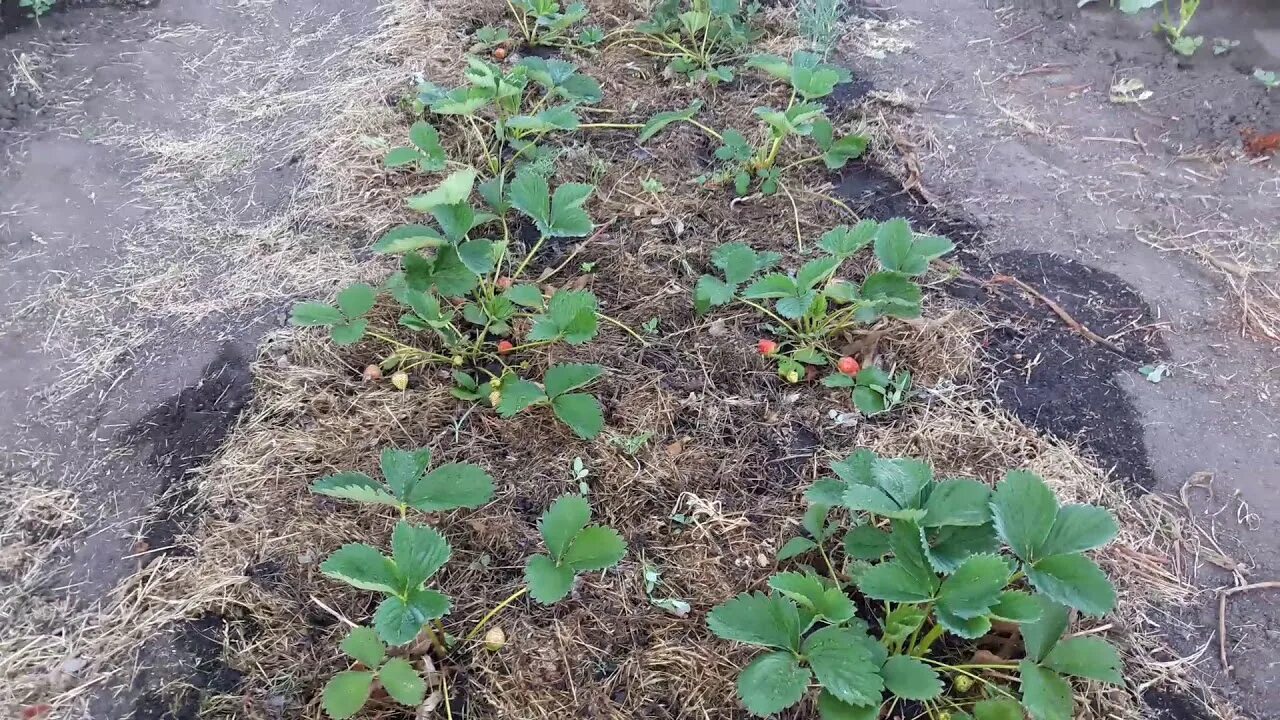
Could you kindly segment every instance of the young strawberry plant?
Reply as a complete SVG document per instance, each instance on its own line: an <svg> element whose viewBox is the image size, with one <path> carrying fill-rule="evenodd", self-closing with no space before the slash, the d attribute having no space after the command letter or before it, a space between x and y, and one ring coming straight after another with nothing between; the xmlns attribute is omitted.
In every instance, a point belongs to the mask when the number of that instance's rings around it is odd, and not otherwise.
<svg viewBox="0 0 1280 720"><path fill-rule="evenodd" d="M532 47L555 47L567 49L584 49L598 44L603 38L603 32L597 27L581 28L576 35L572 34L572 28L586 18L589 12L584 2L574 2L565 7L555 0L506 0L526 44Z"/></svg>
<svg viewBox="0 0 1280 720"><path fill-rule="evenodd" d="M807 566L769 579L771 593L743 594L713 609L707 623L719 637L765 648L739 675L738 695L750 713L763 717L798 704L816 684L816 707L823 720L874 720L909 702L921 705L928 717L1055 720L1074 718L1070 677L1122 684L1120 657L1110 643L1093 636L1064 638L1070 609L1098 616L1114 609L1116 594L1105 574L1083 553L1111 542L1118 529L1109 511L1090 505L1061 505L1042 479L1026 471L1010 471L996 488L965 478L935 480L928 464L912 459L883 459L864 449L831 466L837 477L818 481L810 490L804 525L809 537L792 539L783 549L789 557L820 556L826 576ZM976 654L977 642L999 624L1019 628L1022 647L1016 658ZM875 617L858 617L857 606L875 607ZM848 517L845 528L832 519L836 514ZM830 542L844 530L842 543Z"/></svg>
<svg viewBox="0 0 1280 720"><path fill-rule="evenodd" d="M590 524L591 510L583 498L569 495L556 501L538 524L550 554L530 556L526 564L527 585L508 596L473 626L460 642L446 631L442 621L452 606L449 596L426 586L453 555L448 541L434 528L412 524L405 519L409 508L428 513L483 506L493 497L493 481L478 465L448 464L430 471L431 453L428 449L409 451L387 448L381 453L382 482L360 472L343 472L320 479L311 485L312 492L336 498L397 508L400 518L392 532L390 556L365 543L344 544L320 565L321 574L359 589L382 594L371 628L357 627L342 645L342 650L364 667L338 673L327 683L323 699L326 712L337 720L353 716L368 701L376 682L399 703L415 706L422 702L426 685L412 664L400 657L386 659L386 646L403 647L425 634L439 661L447 660L478 635L489 620L527 593L547 606L567 597L579 572L606 570L618 564L626 552L625 542L613 528ZM566 386L588 382L581 370L566 375ZM566 397L567 389L556 394L556 398Z"/></svg>
<svg viewBox="0 0 1280 720"><path fill-rule="evenodd" d="M363 668L340 672L326 684L322 698L325 713L336 720L344 720L353 716L367 703L375 687L381 687L394 701L412 708L420 706L425 698L426 684L418 672L409 661L401 657L388 658L385 645L376 632L368 628L356 626L339 647Z"/></svg>
<svg viewBox="0 0 1280 720"><path fill-rule="evenodd" d="M806 376L805 366L820 367L835 365L840 373L851 377L860 373L853 358L844 358L832 347L835 339L886 317L911 318L920 317L922 293L914 278L926 272L929 262L951 251L954 245L944 237L915 234L903 218L880 223L867 219L854 226L839 226L824 234L818 244L824 255L805 263L793 273L769 272L781 258L775 253L760 253L741 243L724 244L713 251L711 261L720 274L701 275L694 289L694 306L699 315L732 303L741 303L764 315L770 323L766 327L782 341L764 340L759 345L760 352L777 363L780 376L793 383ZM858 283L839 277L845 262L870 245L880 268Z"/></svg>
<svg viewBox="0 0 1280 720"><path fill-rule="evenodd" d="M700 128L720 144L714 155L720 162L720 168L699 179L703 182L732 182L738 195L747 195L754 186L764 195L772 195L782 186L782 178L787 171L819 161L832 170L843 168L850 160L861 157L867 146L867 139L857 133L838 137L819 100L833 93L837 85L851 81L851 75L843 68L822 63L814 53L798 50L789 61L776 55L755 55L748 61L748 65L787 83L791 89L790 99L784 108L757 107L754 112L761 124L748 135L736 129L728 129L720 132L694 121L701 104L697 103L685 109L657 114L642 128L638 140L644 142L675 122L685 122ZM808 137L816 147L816 153L781 165L778 157L789 139Z"/></svg>
<svg viewBox="0 0 1280 720"><path fill-rule="evenodd" d="M911 383L911 374L907 371L902 371L892 375L882 368L871 366L848 372L838 372L825 377L822 382L825 386L835 388L852 388L852 397L855 407L868 417L890 411L906 400Z"/></svg>
<svg viewBox="0 0 1280 720"><path fill-rule="evenodd" d="M712 84L732 81L735 75L734 66L745 57L747 49L761 34L751 24L760 4L753 2L744 8L739 0L663 0L654 7L652 18L636 26L636 33L623 41L645 54L667 60L667 68L672 74L696 82L706 81Z"/></svg>

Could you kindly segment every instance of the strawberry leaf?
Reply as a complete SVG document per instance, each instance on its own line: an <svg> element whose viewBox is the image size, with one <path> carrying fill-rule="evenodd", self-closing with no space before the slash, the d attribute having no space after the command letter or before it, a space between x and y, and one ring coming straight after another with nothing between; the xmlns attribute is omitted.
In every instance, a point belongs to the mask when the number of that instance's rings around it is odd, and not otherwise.
<svg viewBox="0 0 1280 720"><path fill-rule="evenodd" d="M340 649L346 654L371 669L379 666L385 657L385 647L375 631L370 628L362 626L354 627L341 644Z"/></svg>
<svg viewBox="0 0 1280 720"><path fill-rule="evenodd" d="M592 221L582 207L595 188L591 185L578 183L565 183L556 188L551 200L550 221L547 227L541 228L546 235L553 237L582 237L590 234L594 228Z"/></svg>
<svg viewBox="0 0 1280 720"><path fill-rule="evenodd" d="M380 457L380 469L388 485L396 496L403 500L430 464L432 455L429 448L407 451L394 448L384 448Z"/></svg>
<svg viewBox="0 0 1280 720"><path fill-rule="evenodd" d="M349 320L353 320L367 313L375 305L377 294L376 290L367 284L361 283L355 283L340 291L336 298L337 307Z"/></svg>
<svg viewBox="0 0 1280 720"><path fill-rule="evenodd" d="M823 234L819 242L820 247L832 255L843 259L851 256L872 243L879 225L876 221L868 219L861 221L853 227L842 225L836 227Z"/></svg>
<svg viewBox="0 0 1280 720"><path fill-rule="evenodd" d="M322 704L326 713L335 720L344 720L353 716L361 709L370 697L374 673L370 671L343 671L335 675L325 686L322 697Z"/></svg>
<svg viewBox="0 0 1280 720"><path fill-rule="evenodd" d="M562 599L570 593L575 576L572 569L566 566L559 566L550 558L544 555L533 555L526 561L525 576L532 598L543 605L550 605Z"/></svg>
<svg viewBox="0 0 1280 720"><path fill-rule="evenodd" d="M401 520L394 528L392 540L392 558L406 590L417 589L443 566L451 555L451 549L448 543L440 533L428 526L415 526Z"/></svg>
<svg viewBox="0 0 1280 720"><path fill-rule="evenodd" d="M644 124L637 137L637 144L643 144L673 123L680 121L688 121L698 114L703 104L701 100L695 100L692 104L684 109L657 113Z"/></svg>
<svg viewBox="0 0 1280 720"><path fill-rule="evenodd" d="M1074 714L1071 687L1064 679L1054 672L1039 666L1028 660L1023 660L1020 664L1020 675L1022 687L1022 704L1034 720L1072 720Z"/></svg>
<svg viewBox="0 0 1280 720"><path fill-rule="evenodd" d="M1060 507L1050 533L1038 551L1041 556L1077 553L1100 547L1110 542L1117 534L1118 528L1112 515L1108 510L1090 505L1077 504Z"/></svg>
<svg viewBox="0 0 1280 720"><path fill-rule="evenodd" d="M339 309L322 302L309 301L295 304L292 309L290 319L291 324L301 327L324 327L336 325L345 322L345 317Z"/></svg>
<svg viewBox="0 0 1280 720"><path fill-rule="evenodd" d="M321 572L328 577L341 581L360 589L389 593L398 592L402 584L394 562L369 545L357 544L345 544L326 559L320 566Z"/></svg>
<svg viewBox="0 0 1280 720"><path fill-rule="evenodd" d="M406 659L397 657L390 660L378 671L378 678L386 692L400 704L415 708L422 704L426 693L426 685L420 675Z"/></svg>
<svg viewBox="0 0 1280 720"><path fill-rule="evenodd" d="M620 534L612 528L599 525L584 528L576 534L563 556L562 562L576 572L603 570L617 565L625 554L626 545Z"/></svg>
<svg viewBox="0 0 1280 720"><path fill-rule="evenodd" d="M786 572L773 575L768 582L770 587L796 602L798 606L825 619L832 624L841 624L851 619L854 615L854 608L852 602L840 588L827 586L818 575Z"/></svg>
<svg viewBox="0 0 1280 720"><path fill-rule="evenodd" d="M1041 478L1028 471L1014 470L1007 473L1005 477L997 486L992 496L991 507L994 524L999 535L1020 559L1030 562L1034 560L1038 551L1048 536L1058 512L1058 503L1053 493Z"/></svg>
<svg viewBox="0 0 1280 720"><path fill-rule="evenodd" d="M1020 628L1027 656L1032 661L1039 662L1051 651L1068 627L1069 615L1068 608L1045 597L1032 594L1031 599L1036 605L1039 611L1039 617L1031 622L1023 622Z"/></svg>
<svg viewBox="0 0 1280 720"><path fill-rule="evenodd" d="M1025 568L1027 577L1035 588L1047 597L1076 609L1088 615L1101 616L1114 610L1116 602L1116 592L1104 572L1091 560L1078 553L1046 557Z"/></svg>
<svg viewBox="0 0 1280 720"><path fill-rule="evenodd" d="M342 472L319 479L309 487L313 493L354 501L373 504L399 505L399 501L389 493L384 486L363 473L357 472Z"/></svg>
<svg viewBox="0 0 1280 720"><path fill-rule="evenodd" d="M372 247L372 251L383 254L401 254L426 248L437 248L447 244L448 240L435 229L425 225L415 224L406 224L395 227L383 234Z"/></svg>
<svg viewBox="0 0 1280 720"><path fill-rule="evenodd" d="M1011 571L1005 561L997 555L974 555L966 560L949 576L941 584L937 598L938 606L962 619L970 619L987 615L991 607L1000 600L1002 590L1008 582Z"/></svg>
<svg viewBox="0 0 1280 720"><path fill-rule="evenodd" d="M417 212L430 213L437 207L444 205L452 205L465 202L471 194L477 175L476 171L470 167L464 167L445 178L434 190L424 194L409 198L406 202L409 207Z"/></svg>
<svg viewBox="0 0 1280 720"><path fill-rule="evenodd" d="M704 314L714 307L722 306L732 301L734 296L734 288L723 281L711 275L701 275L695 287L695 310L699 315Z"/></svg>
<svg viewBox="0 0 1280 720"><path fill-rule="evenodd" d="M1011 590L1002 592L998 601L990 610L992 617L1010 622L1025 623L1032 623L1040 619L1042 612L1041 606L1034 596L1022 591Z"/></svg>
<svg viewBox="0 0 1280 720"><path fill-rule="evenodd" d="M848 628L828 626L814 632L805 640L802 651L824 689L846 703L862 706L873 705L880 701L884 685L879 672L879 664L865 641L865 634Z"/></svg>
<svg viewBox="0 0 1280 720"><path fill-rule="evenodd" d="M555 416L567 425L581 438L589 440L598 436L604 427L603 411L598 401L594 396L583 393L568 393L552 398L551 405Z"/></svg>
<svg viewBox="0 0 1280 720"><path fill-rule="evenodd" d="M980 526L989 522L991 517L990 504L991 488L981 482L965 478L954 478L941 481L934 486L924 506L927 515L919 522L924 527L959 526Z"/></svg>
<svg viewBox="0 0 1280 720"><path fill-rule="evenodd" d="M981 700L972 707L974 720L1024 720L1025 716L1021 705L1016 701L1007 699L991 700Z"/></svg>
<svg viewBox="0 0 1280 720"><path fill-rule="evenodd" d="M562 339L573 346L589 342L598 331L598 320L596 314L597 300L593 293L585 291L563 290L554 295L549 302L547 313L534 317L534 326L529 335L529 340L538 341Z"/></svg>
<svg viewBox="0 0 1280 720"><path fill-rule="evenodd" d="M837 698L832 694L824 690L819 695L817 704L820 720L875 720L879 719L881 706L879 703L866 706L857 706L845 703Z"/></svg>
<svg viewBox="0 0 1280 720"><path fill-rule="evenodd" d="M556 562L560 562L573 540L589 523L591 515L590 507L585 499L576 495L567 495L558 498L542 516L539 522L539 528L545 544Z"/></svg>
<svg viewBox="0 0 1280 720"><path fill-rule="evenodd" d="M712 632L720 638L764 647L793 650L800 650L800 624L798 608L793 602L785 598L757 593L742 594L714 608L708 616L708 625Z"/></svg>
<svg viewBox="0 0 1280 720"><path fill-rule="evenodd" d="M900 698L920 701L933 699L942 693L943 687L937 672L917 658L901 655L888 657L881 670L885 688Z"/></svg>
<svg viewBox="0 0 1280 720"><path fill-rule="evenodd" d="M1124 683L1121 673L1122 662L1116 650L1111 644L1100 638L1090 637L1077 637L1066 639L1057 644L1040 663L1043 666L1063 674L1106 682L1119 685Z"/></svg>
<svg viewBox="0 0 1280 720"><path fill-rule="evenodd" d="M552 398L582 387L589 384L602 375L604 371L601 366L592 364L564 364L551 367L546 371L544 378L545 393Z"/></svg>
<svg viewBox="0 0 1280 720"><path fill-rule="evenodd" d="M422 477L408 491L405 498L407 504L423 512L436 512L461 508L477 508L492 500L494 489L492 478L481 467L468 463L445 464Z"/></svg>
<svg viewBox="0 0 1280 720"><path fill-rule="evenodd" d="M508 418L539 402L547 401L547 397L537 385L529 381L518 378L504 379L501 390L501 399L497 408L498 414L504 418Z"/></svg>
<svg viewBox="0 0 1280 720"><path fill-rule="evenodd" d="M737 683L738 694L747 710L758 717L766 717L796 704L803 696L807 688L811 675L807 668L801 667L796 657L788 652L774 652L757 657L740 673Z"/></svg>

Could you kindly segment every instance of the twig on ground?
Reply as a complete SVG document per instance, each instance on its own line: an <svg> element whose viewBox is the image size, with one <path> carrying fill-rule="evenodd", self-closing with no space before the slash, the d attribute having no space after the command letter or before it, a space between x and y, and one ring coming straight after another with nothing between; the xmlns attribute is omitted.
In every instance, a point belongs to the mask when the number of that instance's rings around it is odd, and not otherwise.
<svg viewBox="0 0 1280 720"><path fill-rule="evenodd" d="M1222 591L1219 596L1218 631L1219 639L1220 659L1224 674L1229 675L1232 668L1228 663L1226 633L1226 601L1229 596L1243 592L1261 589L1280 589L1280 581L1266 581L1230 588Z"/></svg>
<svg viewBox="0 0 1280 720"><path fill-rule="evenodd" d="M1000 274L992 277L987 282L991 284L997 283L1014 285L1039 300L1051 309L1066 325L1091 342L1102 346L1124 357L1128 357L1127 353L1115 343L1099 335L1081 323L1072 316L1060 305L1020 279L1007 275Z"/></svg>

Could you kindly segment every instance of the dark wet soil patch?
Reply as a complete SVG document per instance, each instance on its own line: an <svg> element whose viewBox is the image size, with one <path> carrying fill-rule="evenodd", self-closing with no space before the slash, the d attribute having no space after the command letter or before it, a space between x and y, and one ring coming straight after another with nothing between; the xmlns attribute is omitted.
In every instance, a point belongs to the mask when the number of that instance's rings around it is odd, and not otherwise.
<svg viewBox="0 0 1280 720"><path fill-rule="evenodd" d="M1154 712L1150 720L1212 720L1212 716L1205 710L1202 704L1188 696L1171 693L1158 690L1150 690L1142 694L1143 701Z"/></svg>
<svg viewBox="0 0 1280 720"><path fill-rule="evenodd" d="M193 471L202 465L219 446L252 395L252 376L248 361L233 344L228 343L214 360L206 366L199 380L149 412L125 433L124 441L145 451L148 463L158 470L161 484L158 503L143 531L143 541L151 549L171 548L198 512L195 504L196 490L188 481Z"/></svg>

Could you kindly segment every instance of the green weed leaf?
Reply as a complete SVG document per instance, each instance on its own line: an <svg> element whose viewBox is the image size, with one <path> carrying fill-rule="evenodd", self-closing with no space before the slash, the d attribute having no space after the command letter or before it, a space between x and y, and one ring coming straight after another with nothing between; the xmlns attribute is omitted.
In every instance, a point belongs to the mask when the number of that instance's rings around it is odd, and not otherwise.
<svg viewBox="0 0 1280 720"><path fill-rule="evenodd" d="M1076 637L1063 640L1055 646L1041 662L1043 666L1066 675L1091 679L1118 685L1123 684L1121 671L1123 664L1116 650L1110 643L1100 638L1092 637Z"/></svg>
<svg viewBox="0 0 1280 720"><path fill-rule="evenodd" d="M1101 616L1113 611L1116 603L1116 592L1104 572L1091 560L1079 554L1066 554L1043 558L1024 568L1028 578L1037 590L1049 598L1074 608L1088 615Z"/></svg>
<svg viewBox="0 0 1280 720"><path fill-rule="evenodd" d="M426 526L416 526L404 521L399 521L393 530L392 543L392 557L405 590L417 589L446 563L451 555L451 548L443 536L433 528Z"/></svg>
<svg viewBox="0 0 1280 720"><path fill-rule="evenodd" d="M570 567L557 565L554 560L544 555L535 555L530 557L526 563L525 576L532 598L543 605L550 605L566 597L571 591L575 575Z"/></svg>
<svg viewBox="0 0 1280 720"><path fill-rule="evenodd" d="M764 647L793 650L800 650L800 620L797 606L787 598L756 593L742 594L714 608L708 616L708 627L720 638Z"/></svg>
<svg viewBox="0 0 1280 720"><path fill-rule="evenodd" d="M1112 515L1108 510L1091 505L1076 504L1060 507L1051 530L1039 550L1039 555L1044 556L1077 553L1104 546L1116 537L1118 528Z"/></svg>
<svg viewBox="0 0 1280 720"><path fill-rule="evenodd" d="M1022 687L1022 704L1034 720L1072 720L1074 714L1071 687L1064 679L1052 671L1041 667L1027 660L1020 662L1020 675Z"/></svg>
<svg viewBox="0 0 1280 720"><path fill-rule="evenodd" d="M822 686L839 700L857 706L873 705L879 702L884 686L879 670L878 658L874 657L863 633L847 628L829 626L813 632L804 642L802 651Z"/></svg>
<svg viewBox="0 0 1280 720"><path fill-rule="evenodd" d="M888 658L881 669L884 685L889 691L901 698L920 701L933 699L942 693L943 685L936 671L923 662L913 657L896 655Z"/></svg>
<svg viewBox="0 0 1280 720"><path fill-rule="evenodd" d="M370 671L342 671L331 678L324 688L322 702L325 712L335 720L343 720L354 716L364 705L370 697L374 673Z"/></svg>
<svg viewBox="0 0 1280 720"><path fill-rule="evenodd" d="M337 498L373 504L399 505L398 500L388 492L384 486L363 473L357 472L342 472L318 480L311 485L310 490L315 493Z"/></svg>
<svg viewBox="0 0 1280 720"><path fill-rule="evenodd" d="M330 578L338 580L360 589L388 593L398 592L401 584L396 568L393 562L371 546L357 543L343 545L321 564L320 568L322 573Z"/></svg>
<svg viewBox="0 0 1280 720"><path fill-rule="evenodd" d="M583 393L568 393L551 398L551 405L555 416L571 428L581 438L589 440L598 436L604 427L603 411L598 401L594 396Z"/></svg>
<svg viewBox="0 0 1280 720"><path fill-rule="evenodd" d="M426 686L424 681L410 663L405 658L391 658L378 672L378 678L386 692L400 704L415 708L423 703L425 696Z"/></svg>
<svg viewBox="0 0 1280 720"><path fill-rule="evenodd" d="M1000 536L1019 558L1025 561L1032 561L1048 536L1058 512L1058 503L1052 491L1039 476L1027 471L1015 470L1008 472L1003 480L998 484L992 497L991 508L995 527Z"/></svg>
<svg viewBox="0 0 1280 720"><path fill-rule="evenodd" d="M339 647L343 652L368 668L375 668L379 666L385 657L385 647L375 631L367 627L359 626L354 627Z"/></svg>

